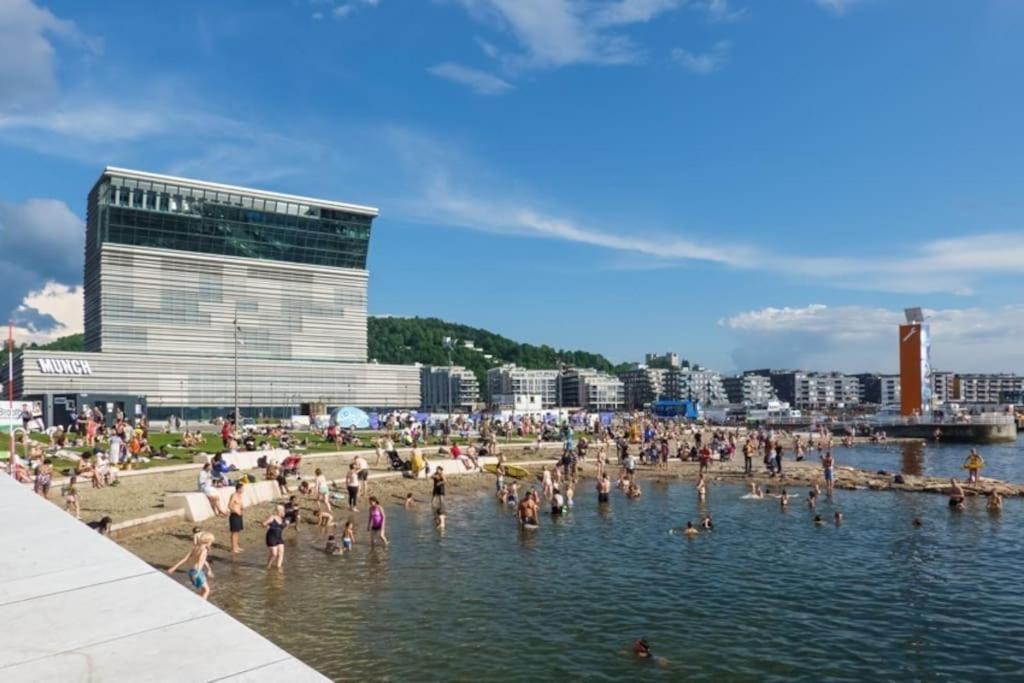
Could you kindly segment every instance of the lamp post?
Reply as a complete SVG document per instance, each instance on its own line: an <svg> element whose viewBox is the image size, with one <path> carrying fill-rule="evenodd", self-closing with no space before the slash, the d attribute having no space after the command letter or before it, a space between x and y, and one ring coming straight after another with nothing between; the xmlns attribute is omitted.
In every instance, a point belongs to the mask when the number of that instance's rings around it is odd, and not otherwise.
<svg viewBox="0 0 1024 683"><path fill-rule="evenodd" d="M448 354L447 394L448 412L448 428L449 434L451 429L452 411L452 351L455 341L452 337L443 337L443 345Z"/></svg>
<svg viewBox="0 0 1024 683"><path fill-rule="evenodd" d="M236 427L240 425L239 404L239 380L238 371L239 345L240 341L239 336L240 329L238 324L237 309L233 321L234 347L234 420Z"/></svg>

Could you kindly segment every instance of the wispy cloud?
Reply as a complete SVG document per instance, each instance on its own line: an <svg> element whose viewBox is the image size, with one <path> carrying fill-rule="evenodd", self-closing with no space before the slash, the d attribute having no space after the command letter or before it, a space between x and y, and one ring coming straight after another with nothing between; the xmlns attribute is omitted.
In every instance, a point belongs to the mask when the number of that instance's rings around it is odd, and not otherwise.
<svg viewBox="0 0 1024 683"><path fill-rule="evenodd" d="M718 322L732 332L738 344L733 353L733 361L740 370L761 367L795 367L814 370L835 369L848 372L867 371L895 372L898 362L897 326L904 320L902 311L860 306L832 306L813 304L799 307L771 307L743 312ZM1022 371L1024 367L1018 341L1024 334L1024 305L1013 305L994 308L926 309L924 314L932 329L934 367L961 372Z"/></svg>
<svg viewBox="0 0 1024 683"><path fill-rule="evenodd" d="M679 48L672 49L671 55L674 62L689 72L700 75L708 75L719 70L727 64L731 51L731 43L727 41L718 41L709 52L695 53Z"/></svg>
<svg viewBox="0 0 1024 683"><path fill-rule="evenodd" d="M690 4L690 8L704 13L709 21L713 23L726 23L738 21L747 17L748 13L747 8L735 8L729 0L700 0Z"/></svg>
<svg viewBox="0 0 1024 683"><path fill-rule="evenodd" d="M102 42L81 32L74 22L56 17L53 13L29 0L3 0L0 4L0 41L4 56L0 61L0 112L16 113L30 111L50 101L59 91L56 70L56 39L93 52L99 52Z"/></svg>
<svg viewBox="0 0 1024 683"><path fill-rule="evenodd" d="M680 0L618 0L611 2L568 0L459 0L472 16L486 25L510 33L519 44L521 50L504 52L495 55L510 70L563 67L575 64L597 64L612 65L636 63L644 58L643 50L619 30L627 25L647 22L662 14L684 5Z"/></svg>
<svg viewBox="0 0 1024 683"><path fill-rule="evenodd" d="M336 19L344 19L367 7L375 7L379 5L380 0L350 0L347 2L343 2L334 6L331 10L331 15ZM314 12L313 19L318 19L323 17L322 12ZM315 16L320 13L319 17Z"/></svg>
<svg viewBox="0 0 1024 683"><path fill-rule="evenodd" d="M499 77L485 71L451 62L445 62L428 68L428 72L438 77L469 87L477 93L487 95L495 95L504 93L512 88L511 84Z"/></svg>
<svg viewBox="0 0 1024 683"><path fill-rule="evenodd" d="M863 4L867 0L813 0L816 4L825 9L838 16L844 15L855 6Z"/></svg>

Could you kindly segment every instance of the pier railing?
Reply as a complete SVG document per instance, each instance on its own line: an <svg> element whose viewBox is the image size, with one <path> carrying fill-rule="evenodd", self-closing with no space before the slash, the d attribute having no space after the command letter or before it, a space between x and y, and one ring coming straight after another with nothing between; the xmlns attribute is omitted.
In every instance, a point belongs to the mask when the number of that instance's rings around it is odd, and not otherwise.
<svg viewBox="0 0 1024 683"><path fill-rule="evenodd" d="M918 425L936 426L953 425L1015 425L1015 418L1011 415L1003 415L987 414L985 415L973 415L945 416L938 418L933 416L917 417L888 416L882 417L874 417L864 421L873 426Z"/></svg>

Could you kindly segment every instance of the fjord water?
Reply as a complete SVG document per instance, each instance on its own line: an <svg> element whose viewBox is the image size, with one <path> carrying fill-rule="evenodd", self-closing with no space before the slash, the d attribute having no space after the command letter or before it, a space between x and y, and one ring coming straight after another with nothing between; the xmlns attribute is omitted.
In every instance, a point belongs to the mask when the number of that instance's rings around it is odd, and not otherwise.
<svg viewBox="0 0 1024 683"><path fill-rule="evenodd" d="M313 548L323 539L308 527L289 537L284 575L267 574L256 562L217 563L214 602L324 673L338 680L516 680L553 678L619 680L631 675L663 680L986 680L1018 677L1024 669L1024 596L1019 569L1024 552L1024 503L1009 499L1001 516L988 514L981 499L969 499L966 513L951 513L941 495L839 490L833 502L821 501L817 510L829 523L816 527L802 488L786 514L775 500L744 500L741 486L712 486L706 506L698 505L691 484L647 482L643 498L633 502L615 494L607 511L599 511L589 484L578 491L576 509L556 522L545 514L538 531L520 532L510 512L483 492L450 499L447 532L436 532L428 510L406 511L394 500L388 505L391 548L369 551L363 531L351 556L329 557ZM668 531L708 511L714 516L715 530L690 541ZM664 669L634 659L625 652L634 638L647 637L656 653L671 660ZM836 508L846 515L841 528L830 523ZM923 529L910 526L914 515L924 519ZM358 529L365 529L365 514L358 515Z"/></svg>
<svg viewBox="0 0 1024 683"><path fill-rule="evenodd" d="M847 465L871 471L901 472L905 474L938 477L952 477L963 478L965 474L962 465L972 446L967 444L919 442L891 442L886 444L860 445L853 449L839 448L833 450L839 465ZM981 476L1019 483L1024 481L1024 436L1013 443L986 444L974 446L984 458L986 464Z"/></svg>

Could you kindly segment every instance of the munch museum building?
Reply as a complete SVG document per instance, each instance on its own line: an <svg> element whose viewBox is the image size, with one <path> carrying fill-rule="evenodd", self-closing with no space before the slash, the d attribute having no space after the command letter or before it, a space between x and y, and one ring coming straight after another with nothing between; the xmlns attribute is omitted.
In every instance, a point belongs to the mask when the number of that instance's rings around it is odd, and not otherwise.
<svg viewBox="0 0 1024 683"><path fill-rule="evenodd" d="M161 420L172 415L203 420L233 411L236 380L241 415L285 416L295 413L304 401L380 409L417 407L420 399L419 368L367 363L367 254L375 208L107 167L88 196L84 277L85 353L26 351L15 365L15 395L40 402L48 422L60 421L67 411L91 404Z"/></svg>

